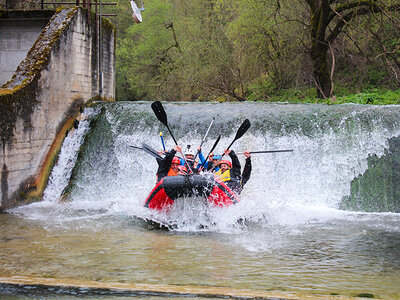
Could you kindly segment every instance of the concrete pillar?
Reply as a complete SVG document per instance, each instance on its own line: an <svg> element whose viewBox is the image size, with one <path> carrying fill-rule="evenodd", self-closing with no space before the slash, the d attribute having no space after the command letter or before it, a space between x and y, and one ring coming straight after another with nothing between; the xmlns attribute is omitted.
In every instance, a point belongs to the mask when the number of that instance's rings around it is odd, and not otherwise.
<svg viewBox="0 0 400 300"><path fill-rule="evenodd" d="M68 8L57 12L44 29L25 58L19 65L11 80L0 89L0 183L0 210L32 201L40 200L51 170L67 130L71 128L81 106L91 100L100 98L98 82L99 74L98 65L98 49L95 22L96 18L92 16L89 21L87 10L80 8ZM103 73L104 86L101 99L114 101L115 92L115 28L107 21L103 19L101 69ZM20 22L20 26L30 27L26 22Z"/></svg>

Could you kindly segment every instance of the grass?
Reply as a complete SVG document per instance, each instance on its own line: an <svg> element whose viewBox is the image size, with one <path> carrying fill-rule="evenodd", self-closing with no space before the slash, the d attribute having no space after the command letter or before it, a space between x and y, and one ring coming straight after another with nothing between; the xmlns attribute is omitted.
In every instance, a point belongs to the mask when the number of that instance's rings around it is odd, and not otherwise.
<svg viewBox="0 0 400 300"><path fill-rule="evenodd" d="M345 91L340 91L333 98L320 99L316 97L315 89L295 90L293 89L276 92L276 93L263 100L251 99L253 101L275 102L298 103L314 103L337 104L354 103L359 104L382 105L391 105L400 104L400 89L394 90L371 88L357 93L353 93Z"/></svg>

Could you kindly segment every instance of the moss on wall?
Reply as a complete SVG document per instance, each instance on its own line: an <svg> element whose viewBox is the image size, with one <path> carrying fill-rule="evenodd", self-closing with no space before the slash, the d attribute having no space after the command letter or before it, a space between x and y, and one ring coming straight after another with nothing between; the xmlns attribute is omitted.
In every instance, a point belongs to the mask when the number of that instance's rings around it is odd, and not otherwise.
<svg viewBox="0 0 400 300"><path fill-rule="evenodd" d="M24 132L32 130L33 126L31 121L31 117L38 102L37 97L39 89L39 80L41 75L41 71L45 69L49 62L52 50L59 42L62 35L68 28L72 19L77 12L77 8L70 8L61 10L54 14L47 26L45 27L23 61L21 62L11 80L5 84L0 89L0 136L4 155L7 144L10 149L15 128L18 118L23 120ZM6 176L2 176L2 198L0 209L34 201L41 197L47 182L51 169L55 162L65 136L65 132L72 127L73 121L79 111L76 107L83 104L83 100L77 100L72 106L74 107L73 112L67 113L47 154L40 171L37 175L27 178L19 185L19 189L9 198ZM30 16L34 12L22 12ZM3 169L7 171L7 167L4 163ZM3 175L8 172L2 172Z"/></svg>
<svg viewBox="0 0 400 300"><path fill-rule="evenodd" d="M78 8L68 8L60 11L54 15L37 40L28 53L26 58L18 67L11 80L5 84L0 89L0 134L3 150L6 143L10 143L17 119L21 117L24 121L24 128L28 130L31 126L30 117L37 103L38 81L40 77L40 73L47 65L50 59L50 53L53 47L59 42L61 35L67 28Z"/></svg>
<svg viewBox="0 0 400 300"><path fill-rule="evenodd" d="M73 21L78 11L78 7L58 9L40 35L28 53L26 58L21 62L11 80L0 88L0 137L4 156L6 149L11 150L15 142L14 134L18 120L23 120L23 132L32 130L35 126L31 119L40 98L40 86L42 71L46 69L50 61L52 53L57 53L61 39L66 33L70 26L75 26ZM50 173L56 161L67 131L72 128L74 120L78 116L80 108L91 100L79 98L74 100L70 107L64 114L64 118L58 125L54 139L50 147L46 151L46 156L41 164L39 172L28 178L22 178L18 189L10 192L8 188L8 175L11 168L5 164L1 170L1 181L2 199L0 199L0 209L30 202L40 200L47 183ZM98 61L97 52L96 19L96 15L91 11L89 29L92 41L91 58L92 70L96 70ZM102 19L102 37L108 39L114 35L114 49L115 47L115 28L107 19ZM96 77L92 82L92 91L97 91L97 72L92 71L92 76ZM111 100L97 95L91 99ZM13 193L9 198L8 192ZM87 11L82 15L87 16ZM27 14L35 12L23 12ZM71 99L67 99L70 104Z"/></svg>

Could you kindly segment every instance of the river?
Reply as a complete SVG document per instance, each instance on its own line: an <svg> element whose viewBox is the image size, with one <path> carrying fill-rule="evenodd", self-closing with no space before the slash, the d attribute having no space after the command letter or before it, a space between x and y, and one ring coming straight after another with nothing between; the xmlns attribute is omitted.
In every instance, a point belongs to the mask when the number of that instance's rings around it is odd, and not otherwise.
<svg viewBox="0 0 400 300"><path fill-rule="evenodd" d="M229 145L242 121L247 118L253 123L248 132L231 146L235 151L293 149L289 153L257 154L252 155L253 171L237 205L226 208L209 208L205 219L201 210L189 206L173 215L156 214L143 207L143 202L155 183L156 162L151 156L128 146L146 143L161 150L159 131L163 132L167 148L172 148L174 144L165 127L155 117L148 102L100 103L84 111L89 120L82 121L78 130L67 136L42 202L9 210L0 216L0 276L31 276L112 282L134 282L139 283L228 287L255 290L273 290L328 295L335 294L351 296L364 295L390 299L400 298L400 213L392 211L368 209L344 210L342 200L350 194L352 180L368 171L368 157L373 156L380 158L387 154L390 139L400 137L400 106L329 105L300 105L253 103L170 103L165 105L170 128L181 145L198 146L212 119L217 117L202 150L207 153L218 135L223 134L216 152ZM142 220L153 218L172 221L178 226L171 231L157 230ZM244 165L244 156L239 159Z"/></svg>

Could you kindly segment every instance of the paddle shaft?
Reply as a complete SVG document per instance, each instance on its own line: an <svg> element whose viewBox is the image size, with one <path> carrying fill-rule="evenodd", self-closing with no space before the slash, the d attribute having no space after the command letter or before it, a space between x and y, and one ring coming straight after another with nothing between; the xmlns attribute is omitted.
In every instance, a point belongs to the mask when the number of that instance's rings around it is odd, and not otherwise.
<svg viewBox="0 0 400 300"><path fill-rule="evenodd" d="M219 159L213 166L210 171L214 170L215 167L218 166L222 159L225 155L225 152L224 152ZM229 150L232 145L236 140L236 138L235 138L228 147L227 150Z"/></svg>
<svg viewBox="0 0 400 300"><path fill-rule="evenodd" d="M235 136L235 137L228 147L226 149L228 151L235 141L242 137L245 132L249 129L251 125L249 120L247 119L246 119L239 128ZM225 151L221 156L219 160L213 166L210 171L214 170L214 169L221 161L225 154Z"/></svg>
<svg viewBox="0 0 400 300"><path fill-rule="evenodd" d="M186 159L185 155L183 153L181 149L179 152L184 160L191 174L192 172L193 174L193 171ZM174 141L176 146L178 146L178 144L173 135L168 125L166 124L165 124L170 133L172 138L173 138Z"/></svg>
<svg viewBox="0 0 400 300"><path fill-rule="evenodd" d="M164 151L166 151L166 149L164 141L162 132L160 132L160 136L163 148Z"/></svg>
<svg viewBox="0 0 400 300"><path fill-rule="evenodd" d="M213 118L210 125L209 126L206 132L200 145L199 148L201 148L208 134L215 119L215 117L213 117ZM194 159L195 161L199 153L199 151L197 151L195 156Z"/></svg>
<svg viewBox="0 0 400 300"><path fill-rule="evenodd" d="M156 116L167 128L170 134L174 141L176 146L178 146L178 144L173 134L168 125L167 116L165 111L160 101L156 101L151 104L151 108L152 108ZM188 163L182 151L179 151L183 158L186 164L190 171L190 173L193 173L193 171L189 164Z"/></svg>
<svg viewBox="0 0 400 300"><path fill-rule="evenodd" d="M269 153L273 153L288 152L292 152L295 150L265 150L261 151L254 151L250 152L250 154L254 154ZM242 155L245 153L235 153L238 155Z"/></svg>
<svg viewBox="0 0 400 300"><path fill-rule="evenodd" d="M153 156L157 159L163 159L163 158L158 152L148 145L144 143L142 145L142 150L149 154Z"/></svg>
<svg viewBox="0 0 400 300"><path fill-rule="evenodd" d="M145 144L143 144L143 147L133 146L134 145L129 145L130 147L136 149L141 150L153 156L158 159L162 159L162 156L158 154L159 153L147 145Z"/></svg>
<svg viewBox="0 0 400 300"><path fill-rule="evenodd" d="M211 149L205 160L202 164L199 169L200 172L204 166L205 162L206 163L209 156L213 151L219 142L219 141L221 137L221 135L219 135L219 136Z"/></svg>
<svg viewBox="0 0 400 300"><path fill-rule="evenodd" d="M130 146L132 148L142 150L144 149L141 147L131 145L127 145Z"/></svg>

